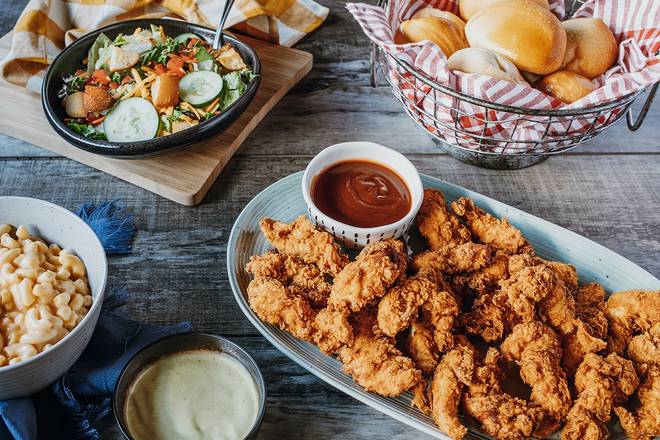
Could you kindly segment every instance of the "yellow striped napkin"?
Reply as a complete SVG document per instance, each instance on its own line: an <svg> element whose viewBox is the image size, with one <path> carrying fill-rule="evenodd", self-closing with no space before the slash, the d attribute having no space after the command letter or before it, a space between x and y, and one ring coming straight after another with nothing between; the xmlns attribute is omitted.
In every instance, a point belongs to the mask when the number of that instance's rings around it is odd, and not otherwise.
<svg viewBox="0 0 660 440"><path fill-rule="evenodd" d="M119 21L136 18L174 17L214 28L219 21L226 0L31 0L14 27L11 49L2 64L0 73L4 79L14 84L39 92L42 78L49 63L63 48L88 31ZM328 15L328 9L311 0L236 0L226 24L258 38L287 46L291 46L318 27Z"/></svg>

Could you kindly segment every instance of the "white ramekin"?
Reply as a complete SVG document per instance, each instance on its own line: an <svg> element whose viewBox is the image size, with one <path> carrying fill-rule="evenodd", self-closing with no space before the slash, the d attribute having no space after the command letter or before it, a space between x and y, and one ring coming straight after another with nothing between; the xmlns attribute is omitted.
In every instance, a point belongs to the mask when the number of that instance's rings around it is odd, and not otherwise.
<svg viewBox="0 0 660 440"><path fill-rule="evenodd" d="M370 142L357 141L337 144L326 148L313 158L307 166L302 179L302 191L310 219L316 224L324 228L347 247L352 248L361 248L373 241L400 237L410 226L420 208L423 198L423 187L420 176L415 167L405 156L398 152L382 145ZM404 180L411 194L411 207L409 212L397 222L373 228L362 228L349 225L338 221L328 216L319 210L314 203L311 196L311 186L315 177L323 170L336 163L350 160L365 160L380 163L392 169Z"/></svg>
<svg viewBox="0 0 660 440"><path fill-rule="evenodd" d="M96 325L102 304L107 275L107 260L102 244L89 226L73 213L55 204L37 199L22 197L0 197L0 224L26 225L31 234L41 237L46 241L75 251L85 264L93 301L88 313L78 325L66 336L51 348L27 360L13 365L0 367L0 400L19 398L28 396L48 386L68 371L81 354L89 341Z"/></svg>

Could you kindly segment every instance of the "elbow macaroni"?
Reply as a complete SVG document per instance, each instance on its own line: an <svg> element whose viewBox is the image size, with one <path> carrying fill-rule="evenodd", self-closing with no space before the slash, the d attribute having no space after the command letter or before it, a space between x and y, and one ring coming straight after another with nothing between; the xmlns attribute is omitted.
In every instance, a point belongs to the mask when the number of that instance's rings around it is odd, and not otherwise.
<svg viewBox="0 0 660 440"><path fill-rule="evenodd" d="M28 359L50 348L68 334L86 315L92 302L91 294L86 275L86 269L82 260L70 251L54 244L48 245L38 237L31 236L26 227L20 226L11 234L12 226L0 224L0 368Z"/></svg>

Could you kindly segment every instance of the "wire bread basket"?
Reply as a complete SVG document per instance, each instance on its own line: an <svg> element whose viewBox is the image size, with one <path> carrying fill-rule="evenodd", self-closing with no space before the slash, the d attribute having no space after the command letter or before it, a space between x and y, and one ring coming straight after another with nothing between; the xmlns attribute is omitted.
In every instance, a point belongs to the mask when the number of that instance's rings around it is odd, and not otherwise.
<svg viewBox="0 0 660 440"><path fill-rule="evenodd" d="M628 94L605 104L567 110L538 110L504 105L467 95L433 81L407 62L385 51L376 44L372 44L371 59L371 85L377 87L378 69L382 72L396 97L412 120L429 134L442 149L457 159L480 167L499 169L518 169L533 165L545 159L550 155L567 151L598 135L625 116L629 130L635 131L642 125L658 87L658 82L653 85L637 118L633 116L631 106L635 100L644 90ZM583 4L584 0L566 0L566 17L570 17ZM378 5L385 8L388 0L379 0ZM534 136L523 135L531 126Z"/></svg>

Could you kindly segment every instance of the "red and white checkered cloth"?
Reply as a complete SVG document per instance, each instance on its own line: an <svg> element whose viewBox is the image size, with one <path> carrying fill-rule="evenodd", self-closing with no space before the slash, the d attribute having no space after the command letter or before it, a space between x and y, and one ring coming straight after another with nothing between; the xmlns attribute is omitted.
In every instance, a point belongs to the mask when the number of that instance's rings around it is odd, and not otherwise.
<svg viewBox="0 0 660 440"><path fill-rule="evenodd" d="M572 17L600 17L611 29L619 45L618 62L603 75L595 80L601 87L574 103L566 104L532 87L495 79L489 76L452 71L447 68L447 59L438 46L428 41L396 45L393 37L401 22L423 7L430 6L458 14L458 0L390 0L386 8L360 3L348 3L347 8L361 26L365 34L387 53L406 62L435 82L471 96L503 105L538 110L569 110L606 103L644 89L660 80L660 56L655 54L660 48L660 0L588 0ZM484 143L457 133L456 127L461 131L493 140L491 151L502 151L504 140L529 142L585 134L608 124L621 114L621 107L608 111L596 118L595 114L560 117L523 116L501 111L485 111L484 107L453 98L443 93L434 93L432 88L401 69L396 63L391 62L389 79L395 88L394 92L405 97L404 104L430 132L444 136L447 141L465 141L468 146L484 149ZM565 14L563 0L550 0L551 9L559 18Z"/></svg>

